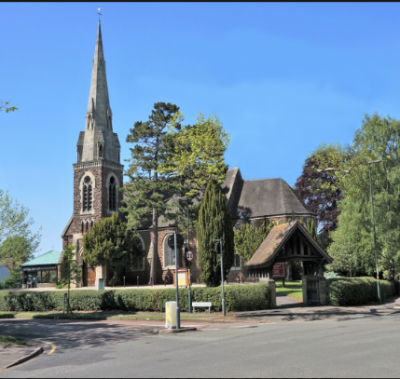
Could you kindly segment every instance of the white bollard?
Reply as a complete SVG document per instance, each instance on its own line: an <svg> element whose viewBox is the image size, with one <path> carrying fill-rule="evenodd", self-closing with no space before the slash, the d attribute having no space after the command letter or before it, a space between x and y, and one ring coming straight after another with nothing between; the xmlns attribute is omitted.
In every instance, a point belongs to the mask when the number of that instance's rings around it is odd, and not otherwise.
<svg viewBox="0 0 400 379"><path fill-rule="evenodd" d="M174 302L167 302L165 307L166 317L166 321L165 328L176 328L177 326L176 313L177 304L176 301L172 301Z"/></svg>

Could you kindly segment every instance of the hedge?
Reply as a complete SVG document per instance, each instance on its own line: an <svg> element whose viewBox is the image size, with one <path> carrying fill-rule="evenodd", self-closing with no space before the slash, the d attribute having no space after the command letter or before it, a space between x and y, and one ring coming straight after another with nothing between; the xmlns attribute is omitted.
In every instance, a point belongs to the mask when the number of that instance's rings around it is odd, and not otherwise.
<svg viewBox="0 0 400 379"><path fill-rule="evenodd" d="M164 312L166 302L175 300L176 293L174 289L138 289L136 290L112 290L102 291L88 290L70 291L70 303L72 311L92 311L121 310L137 312L142 311L149 311ZM0 311L14 311L23 312L32 311L37 312L62 311L65 291L48 291L44 292L34 291L0 291ZM267 284L250 284L248 285L230 285L225 287L225 296L226 308L228 312L241 311L262 310L271 308L271 293ZM212 303L212 311L221 311L222 305L221 287L205 288L192 288L192 301L197 302L207 301ZM181 311L188 311L188 289L179 289L179 303Z"/></svg>
<svg viewBox="0 0 400 379"><path fill-rule="evenodd" d="M330 305L339 306L348 306L363 305L378 301L376 279L367 277L362 278L344 278L327 280L327 298ZM380 280L380 291L382 300L387 298L396 294L397 283L384 280Z"/></svg>

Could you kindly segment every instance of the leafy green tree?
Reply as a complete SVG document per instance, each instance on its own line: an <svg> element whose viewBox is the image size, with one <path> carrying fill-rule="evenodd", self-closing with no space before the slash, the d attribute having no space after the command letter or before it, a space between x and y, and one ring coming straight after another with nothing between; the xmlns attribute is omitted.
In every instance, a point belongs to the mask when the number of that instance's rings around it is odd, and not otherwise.
<svg viewBox="0 0 400 379"><path fill-rule="evenodd" d="M20 281L21 277L19 270L21 264L32 259L34 250L35 252L38 245L38 241L29 239L24 236L15 235L6 239L0 246L0 264L8 267L12 277L14 277L15 281Z"/></svg>
<svg viewBox="0 0 400 379"><path fill-rule="evenodd" d="M330 242L329 237L329 233L337 228L337 220L339 213L338 204L343 198L343 191L340 185L339 179L332 171L332 167L338 168L350 160L351 156L350 150L339 145L321 145L318 149L311 154L306 160L303 166L303 171L297 180L295 186L295 192L298 196L306 205L308 209L317 215L318 223L317 228L320 240L322 240L325 248Z"/></svg>
<svg viewBox="0 0 400 379"><path fill-rule="evenodd" d="M352 159L335 172L340 178L345 197L339 206L340 212L338 229L331 234L332 242L328 251L335 260L334 264L337 270L356 272L366 272L370 274L375 271L370 194L370 181L367 162L382 159L381 163L371 164L371 175L372 179L379 266L381 270L398 271L400 262L400 122L391 118L382 118L375 114L371 116L366 116L361 127L356 133L354 138Z"/></svg>
<svg viewBox="0 0 400 379"><path fill-rule="evenodd" d="M123 189L125 206L121 209L126 215L129 227L136 229L142 226L151 219L153 247L150 274L150 283L155 284L156 262L158 243L158 217L166 214L168 207L167 202L172 195L177 192L177 185L176 180L171 180L170 173L160 173L160 167L171 153L171 135L170 130L176 122L179 109L175 104L160 102L154 104L154 108L147 122L137 121L127 137L126 142L135 144L131 151L130 163L126 175L130 178L130 182Z"/></svg>
<svg viewBox="0 0 400 379"><path fill-rule="evenodd" d="M256 227L249 223L242 224L240 228L234 230L234 238L235 254L237 254L243 259L244 263L247 263L275 225L277 224L274 222L269 223L267 227L264 221L260 227Z"/></svg>
<svg viewBox="0 0 400 379"><path fill-rule="evenodd" d="M134 259L142 255L141 240L137 233L131 230L119 217L116 212L110 217L104 218L94 223L92 230L84 234L83 241L83 259L87 264L95 266L103 266L105 265L115 272L119 268L123 266L132 264Z"/></svg>
<svg viewBox="0 0 400 379"><path fill-rule="evenodd" d="M4 110L7 114L9 112L18 110L18 108L14 106L8 106L9 102L5 101L0 101L0 113L4 108Z"/></svg>
<svg viewBox="0 0 400 379"><path fill-rule="evenodd" d="M63 257L63 261L61 269L61 273L60 284L67 285L68 290L67 309L68 314L70 310L70 287L72 282L76 284L80 282L82 278L81 274L81 270L76 259L76 245L68 245L62 252Z"/></svg>
<svg viewBox="0 0 400 379"><path fill-rule="evenodd" d="M209 181L204 196L201 203L197 225L198 254L199 256L199 267L201 271L201 280L208 286L218 286L221 282L221 267L219 245L212 240L221 238L223 246L223 265L224 281L234 261L234 235L231 217L228 209L226 196L219 185L213 181Z"/></svg>
<svg viewBox="0 0 400 379"><path fill-rule="evenodd" d="M191 230L197 220L201 197L204 193L209 181L214 180L219 184L223 183L226 177L227 167L224 160L224 154L229 144L229 136L225 131L218 117L212 116L206 118L203 114L199 113L196 124L180 127L183 117L180 113L173 119L169 142L170 146L170 152L160 166L159 171L164 174L168 174L177 181L177 194L186 199L179 199L173 202L168 217L177 221L178 227L181 231L187 231L188 210Z"/></svg>
<svg viewBox="0 0 400 379"><path fill-rule="evenodd" d="M12 274L18 276L17 270L21 264L30 259L33 254L38 248L40 241L40 229L34 234L30 228L34 222L33 219L28 217L29 213L29 209L19 204L18 202L11 199L8 193L0 190L0 264L8 266Z"/></svg>

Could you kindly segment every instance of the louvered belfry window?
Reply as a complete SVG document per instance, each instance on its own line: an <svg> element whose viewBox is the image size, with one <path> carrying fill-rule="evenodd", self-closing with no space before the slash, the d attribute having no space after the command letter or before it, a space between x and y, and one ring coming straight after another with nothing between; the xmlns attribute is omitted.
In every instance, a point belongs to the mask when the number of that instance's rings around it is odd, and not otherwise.
<svg viewBox="0 0 400 379"><path fill-rule="evenodd" d="M83 194L83 211L90 211L92 208L92 187L91 180L89 176L86 176L84 180L83 189L82 188Z"/></svg>
<svg viewBox="0 0 400 379"><path fill-rule="evenodd" d="M109 210L114 211L116 211L116 187L115 178L113 177L110 178L109 191Z"/></svg>

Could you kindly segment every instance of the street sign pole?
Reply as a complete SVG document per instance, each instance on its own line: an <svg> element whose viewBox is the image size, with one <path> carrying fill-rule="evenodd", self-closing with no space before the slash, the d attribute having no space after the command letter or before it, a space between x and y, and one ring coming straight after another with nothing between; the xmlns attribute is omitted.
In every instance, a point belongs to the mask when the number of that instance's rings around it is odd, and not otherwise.
<svg viewBox="0 0 400 379"><path fill-rule="evenodd" d="M174 241L175 261L175 270L176 290L176 301L177 305L176 310L176 315L177 329L180 329L180 317L179 300L178 281L178 265L177 246L177 238L176 231L173 231L174 235Z"/></svg>
<svg viewBox="0 0 400 379"><path fill-rule="evenodd" d="M220 239L214 239L213 242L219 242L220 244L220 250L221 268L221 276L222 294L222 310L223 316L226 316L225 304L224 289L224 284L223 265L223 257L222 240Z"/></svg>

